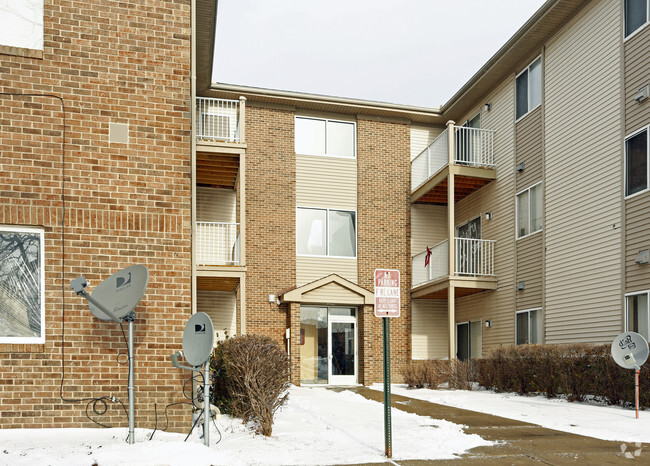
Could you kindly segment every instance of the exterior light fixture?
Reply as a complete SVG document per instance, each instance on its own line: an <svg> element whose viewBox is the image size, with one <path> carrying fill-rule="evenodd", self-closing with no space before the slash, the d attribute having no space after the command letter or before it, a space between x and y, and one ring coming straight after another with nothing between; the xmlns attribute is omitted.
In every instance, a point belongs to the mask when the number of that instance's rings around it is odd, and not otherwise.
<svg viewBox="0 0 650 466"><path fill-rule="evenodd" d="M486 220L491 220L492 218L492 213L490 212L486 212L485 215Z"/></svg>
<svg viewBox="0 0 650 466"><path fill-rule="evenodd" d="M524 290L525 288L525 282L523 281L519 281L521 282L518 282L517 286L517 290Z"/></svg>
<svg viewBox="0 0 650 466"><path fill-rule="evenodd" d="M485 103L483 109L485 112L489 112L491 109L491 104L489 103Z"/></svg>

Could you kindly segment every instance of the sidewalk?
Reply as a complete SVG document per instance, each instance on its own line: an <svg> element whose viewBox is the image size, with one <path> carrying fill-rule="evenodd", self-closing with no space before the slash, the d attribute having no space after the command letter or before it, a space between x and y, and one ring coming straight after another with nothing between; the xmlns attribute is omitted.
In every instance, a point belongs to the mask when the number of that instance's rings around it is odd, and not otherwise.
<svg viewBox="0 0 650 466"><path fill-rule="evenodd" d="M574 464L604 465L610 464L650 464L650 449L644 446L641 456L628 460L621 451L621 442L606 441L553 430L514 420L436 404L392 394L391 399L393 407L407 412L444 420L467 426L465 432L479 435L488 440L499 442L497 446L476 448L456 460L432 461L388 461L382 464L416 465L437 464L514 465L545 464L557 465ZM346 389L376 401L383 402L383 392L363 387ZM626 446L632 451L637 448L632 444Z"/></svg>

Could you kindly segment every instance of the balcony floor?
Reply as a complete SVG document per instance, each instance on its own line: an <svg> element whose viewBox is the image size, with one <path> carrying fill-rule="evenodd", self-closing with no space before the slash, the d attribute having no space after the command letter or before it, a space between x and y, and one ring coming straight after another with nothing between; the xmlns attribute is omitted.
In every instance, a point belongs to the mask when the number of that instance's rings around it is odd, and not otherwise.
<svg viewBox="0 0 650 466"><path fill-rule="evenodd" d="M454 191L455 203L496 179L496 172L493 168L473 167L458 165L446 165L423 184L412 192L410 199L412 203L422 203L438 205L447 205L447 181L451 171L454 176Z"/></svg>
<svg viewBox="0 0 650 466"><path fill-rule="evenodd" d="M497 278L493 276L445 276L414 286L411 290L411 297L414 299L446 299L448 296L448 288L454 285L454 296L457 298L486 291L496 290L497 286Z"/></svg>

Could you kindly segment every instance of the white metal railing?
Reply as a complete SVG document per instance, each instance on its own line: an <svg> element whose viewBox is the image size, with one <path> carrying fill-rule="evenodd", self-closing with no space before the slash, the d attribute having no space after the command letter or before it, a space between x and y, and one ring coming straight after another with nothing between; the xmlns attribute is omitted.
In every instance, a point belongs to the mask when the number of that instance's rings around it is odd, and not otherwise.
<svg viewBox="0 0 650 466"><path fill-rule="evenodd" d="M411 165L411 183L412 191L416 189L446 165L449 159L448 154L448 131L446 128L433 142L412 160Z"/></svg>
<svg viewBox="0 0 650 466"><path fill-rule="evenodd" d="M477 128L461 127L453 126L455 154L453 160L457 164L479 167L494 167L494 158L493 147L495 131ZM414 191L449 163L448 129L445 129L433 142L411 161L411 190Z"/></svg>
<svg viewBox="0 0 650 466"><path fill-rule="evenodd" d="M218 141L239 142L240 138L239 129L239 101L213 98L196 97L197 112L196 133L198 139L212 141Z"/></svg>
<svg viewBox="0 0 650 466"><path fill-rule="evenodd" d="M428 266L425 266L426 250L412 257L412 285L416 286L446 275L448 275L448 240L445 240L430 248L431 254Z"/></svg>
<svg viewBox="0 0 650 466"><path fill-rule="evenodd" d="M496 241L490 240L463 238L455 238L455 253L456 257L455 264L455 274L466 276L494 276L494 246Z"/></svg>
<svg viewBox="0 0 650 466"><path fill-rule="evenodd" d="M239 223L201 222L196 222L196 237L195 241L196 255L196 261L197 265L238 265L240 260L239 253Z"/></svg>
<svg viewBox="0 0 650 466"><path fill-rule="evenodd" d="M455 155L454 159L455 163L465 165L487 167L494 167L493 141L495 131L477 128L463 127L455 127Z"/></svg>

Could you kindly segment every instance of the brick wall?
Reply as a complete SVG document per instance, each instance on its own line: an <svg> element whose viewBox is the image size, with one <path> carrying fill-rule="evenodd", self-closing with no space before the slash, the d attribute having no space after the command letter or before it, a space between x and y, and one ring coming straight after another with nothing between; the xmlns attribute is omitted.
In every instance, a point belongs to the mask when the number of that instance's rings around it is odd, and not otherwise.
<svg viewBox="0 0 650 466"><path fill-rule="evenodd" d="M0 344L0 427L95 427L85 414L108 426L127 426L127 418L120 404L109 402L105 416L93 415L93 398L115 396L128 406L126 348L122 333L115 323L98 321L90 314L87 304L70 290L69 280L84 273L92 289L103 279L123 267L138 263L148 266L150 278L146 294L136 309L135 336L136 427L154 428L154 403L157 403L159 422L166 403L182 400L182 381L188 374L170 366L168 355L182 347L182 332L191 309L190 200L190 1L152 0L144 3L136 0L45 0L43 59L3 55L8 49L0 47L0 92L22 95L0 95L0 225L36 226L45 229L45 344ZM109 123L129 124L129 144L109 142ZM185 430L189 421L187 408L169 410L170 430ZM57 97L28 97L23 94L50 94ZM63 402L60 395L63 372L62 398L83 401ZM65 114L65 154L62 143ZM94 408L103 411L101 401Z"/></svg>
<svg viewBox="0 0 650 466"><path fill-rule="evenodd" d="M400 269L401 289L401 317L391 319L391 365L393 382L400 380L399 370L410 358L410 333L411 319L409 302L411 277L410 248L410 134L408 124L392 123L359 117L358 124L358 252L359 285L372 291L374 287L373 279L375 268ZM383 377L382 366L382 320L374 316L370 309L364 309L360 330L364 337L361 359L365 385L381 381Z"/></svg>

